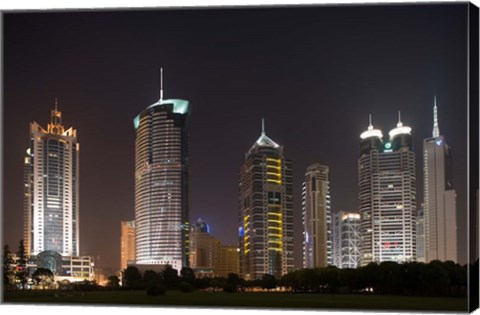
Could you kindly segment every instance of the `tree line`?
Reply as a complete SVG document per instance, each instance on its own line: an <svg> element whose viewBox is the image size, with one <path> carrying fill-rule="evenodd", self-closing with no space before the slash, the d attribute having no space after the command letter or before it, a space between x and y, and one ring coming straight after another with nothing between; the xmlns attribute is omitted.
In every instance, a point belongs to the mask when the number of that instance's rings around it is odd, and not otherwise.
<svg viewBox="0 0 480 315"><path fill-rule="evenodd" d="M354 269L339 269L333 266L321 268L295 270L284 275L278 279L271 275L266 274L256 280L245 280L233 272L226 277L196 277L194 271L190 268L185 267L179 272L170 266L159 272L148 270L142 274L136 267L130 266L123 270L122 287L118 277L113 275L108 278L107 288L103 288L92 282L87 281L74 285L74 289L83 290L102 290L106 289L139 290L146 290L148 294L155 295L162 294L167 290L179 290L183 292L190 292L194 290L205 290L230 292L245 291L254 288L260 288L266 290L281 288L286 291L301 293L356 293L431 296L467 296L467 270L468 265L462 266L451 261L443 262L436 260L429 263L414 262L400 263L393 262L371 263L365 266ZM55 287L54 276L50 270L39 268L30 276L27 266L27 258L23 241L20 241L14 262L8 245L4 245L3 258L3 289L25 289L28 281L36 287L46 289ZM478 258L471 270L478 275Z"/></svg>
<svg viewBox="0 0 480 315"><path fill-rule="evenodd" d="M331 266L323 268L305 269L296 270L286 274L277 280L273 275L264 274L261 279L248 281L232 273L225 277L208 277L196 278L192 268L183 268L179 276L176 270L170 267L159 273L147 269L143 276L135 266L129 266L124 272L124 284L123 289L148 289L154 287L159 287L161 292L170 289L178 289L184 292L200 289L229 292L244 291L250 288L260 288L267 290L282 288L286 291L298 293L305 293L350 294L354 293L377 294L422 296L467 296L467 265L462 266L451 261L443 262L436 260L429 263L414 262L400 263L393 262L371 263L365 266L354 269L341 269ZM478 261L471 267L478 268Z"/></svg>
<svg viewBox="0 0 480 315"><path fill-rule="evenodd" d="M435 260L429 263L415 262L398 263L394 262L371 263L365 266L354 269L341 269L331 266L325 268L305 269L297 270L284 275L279 282L293 292L345 293L363 293L422 296L467 296L467 265L462 266L451 261L442 262ZM478 259L473 267L478 269Z"/></svg>

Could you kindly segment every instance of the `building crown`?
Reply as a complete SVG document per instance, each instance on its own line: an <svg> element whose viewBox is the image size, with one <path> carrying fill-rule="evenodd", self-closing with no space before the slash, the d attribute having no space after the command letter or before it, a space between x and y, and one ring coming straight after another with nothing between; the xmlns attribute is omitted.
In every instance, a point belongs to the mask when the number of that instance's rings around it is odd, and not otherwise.
<svg viewBox="0 0 480 315"><path fill-rule="evenodd" d="M53 134L60 135L64 133L64 127L62 124L62 116L61 111L58 110L58 100L59 99L55 98L55 106L53 110L51 110L51 120L47 128L47 132Z"/></svg>

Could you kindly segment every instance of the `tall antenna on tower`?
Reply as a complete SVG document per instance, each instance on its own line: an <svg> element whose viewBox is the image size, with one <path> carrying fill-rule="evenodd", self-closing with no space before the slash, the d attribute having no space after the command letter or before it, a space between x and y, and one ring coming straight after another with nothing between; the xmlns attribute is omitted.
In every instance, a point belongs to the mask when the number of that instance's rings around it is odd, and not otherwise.
<svg viewBox="0 0 480 315"><path fill-rule="evenodd" d="M438 124L437 111L436 100L436 96L434 96L434 106L433 110L434 114L434 122L432 134L433 137L439 137L440 134Z"/></svg>
<svg viewBox="0 0 480 315"><path fill-rule="evenodd" d="M163 67L161 67L160 70L160 101L164 100L163 99Z"/></svg>

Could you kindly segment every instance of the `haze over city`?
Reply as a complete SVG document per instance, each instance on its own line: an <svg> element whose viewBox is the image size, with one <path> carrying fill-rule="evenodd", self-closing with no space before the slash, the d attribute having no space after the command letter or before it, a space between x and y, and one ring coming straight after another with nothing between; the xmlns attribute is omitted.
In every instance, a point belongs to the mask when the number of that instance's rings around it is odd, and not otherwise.
<svg viewBox="0 0 480 315"><path fill-rule="evenodd" d="M33 121L46 126L57 96L65 127L77 128L80 150L80 254L96 256L96 265L118 269L120 265L120 220L134 220L134 117L159 99L159 68L164 67L164 92L166 98L182 98L190 101L190 222L201 218L211 226L211 233L227 244L238 244L238 172L248 150L260 135L262 117L269 137L284 147L284 155L293 161L295 245L295 267L301 267L301 187L307 165L317 162L330 166L332 210L358 210L357 193L357 162L359 155L360 134L368 128L368 115L372 114L374 126L386 133L396 126L400 109L403 123L411 127L416 158L417 188L417 209L423 200L422 140L431 136L433 124L433 100L436 95L440 130L451 146L453 154L453 182L457 195L459 263L466 264L466 245L467 67L465 56L466 32L463 18L467 7L456 5L427 7L401 6L329 7L210 10L149 10L105 12L59 12L28 14L20 13L6 15L4 21L4 164L3 241L14 248L23 235L23 158L29 143L29 123Z"/></svg>

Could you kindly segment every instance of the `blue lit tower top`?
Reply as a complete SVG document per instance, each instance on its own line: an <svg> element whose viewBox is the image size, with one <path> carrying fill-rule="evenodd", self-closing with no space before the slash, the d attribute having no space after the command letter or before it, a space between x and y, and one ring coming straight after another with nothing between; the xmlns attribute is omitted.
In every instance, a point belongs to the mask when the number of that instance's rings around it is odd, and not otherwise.
<svg viewBox="0 0 480 315"><path fill-rule="evenodd" d="M208 234L210 233L210 229L209 225L204 222L201 218L199 218L196 223L194 223L192 227L194 231L199 232L208 233Z"/></svg>

